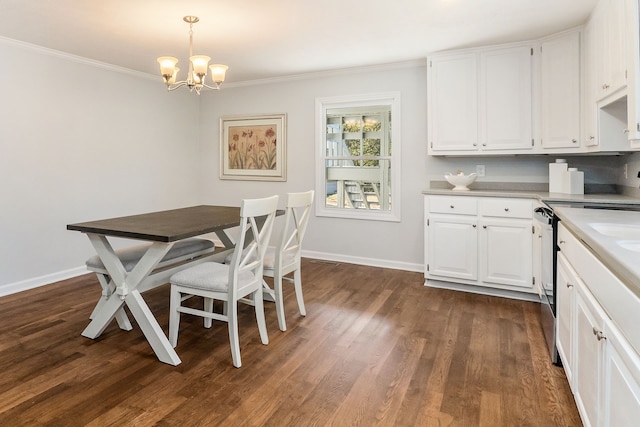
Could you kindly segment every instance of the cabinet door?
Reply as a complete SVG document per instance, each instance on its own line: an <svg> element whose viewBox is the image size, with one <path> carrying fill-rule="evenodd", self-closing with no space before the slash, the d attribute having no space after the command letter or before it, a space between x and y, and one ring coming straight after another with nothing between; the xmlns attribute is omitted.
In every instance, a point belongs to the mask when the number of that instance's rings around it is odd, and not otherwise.
<svg viewBox="0 0 640 427"><path fill-rule="evenodd" d="M625 0L608 0L608 7L607 28L606 32L608 53L608 67L609 85L608 92L612 93L626 86L626 59L625 55L626 49L625 30L626 32L625 17L625 13L626 9Z"/></svg>
<svg viewBox="0 0 640 427"><path fill-rule="evenodd" d="M434 57L429 60L429 88L428 119L429 147L431 151L477 151L478 121L477 61L476 53Z"/></svg>
<svg viewBox="0 0 640 427"><path fill-rule="evenodd" d="M480 94L479 98L480 122L480 149L485 150L532 150L532 49L528 46L492 50L480 53Z"/></svg>
<svg viewBox="0 0 640 427"><path fill-rule="evenodd" d="M607 351L605 357L605 378L604 421L603 425L612 427L637 425L640 419L640 359L637 354L617 329L609 328L606 335L607 342Z"/></svg>
<svg viewBox="0 0 640 427"><path fill-rule="evenodd" d="M479 251L481 266L482 281L499 284L515 286L528 290L533 290L532 279L532 220L496 219L483 218L482 222Z"/></svg>
<svg viewBox="0 0 640 427"><path fill-rule="evenodd" d="M557 348L561 358L570 387L575 392L573 379L574 355L573 351L575 346L574 341L575 319L576 312L575 305L575 293L576 277L563 254L559 253L558 258L557 283L556 304L556 326Z"/></svg>
<svg viewBox="0 0 640 427"><path fill-rule="evenodd" d="M601 413L603 364L605 339L598 340L598 334L604 330L604 315L591 294L585 289L583 284L579 282L576 297L576 345L574 365L574 393L577 405L585 426L594 426L601 425L600 420Z"/></svg>
<svg viewBox="0 0 640 427"><path fill-rule="evenodd" d="M454 278L472 280L477 280L477 220L475 216L455 215L431 215L427 221L427 275L432 276L440 276L444 278Z"/></svg>
<svg viewBox="0 0 640 427"><path fill-rule="evenodd" d="M541 46L541 112L542 130L541 139L543 148L580 148L580 32L573 32L543 42Z"/></svg>
<svg viewBox="0 0 640 427"><path fill-rule="evenodd" d="M534 284L534 288L541 298L543 297L544 289L542 269L542 227L536 222L534 222L534 230L532 244L532 273Z"/></svg>
<svg viewBox="0 0 640 427"><path fill-rule="evenodd" d="M629 132L628 138L632 140L631 148L640 148L640 43L640 35L639 2L636 0L626 0L626 48L627 67L628 101L627 105L628 109L627 123Z"/></svg>
<svg viewBox="0 0 640 427"><path fill-rule="evenodd" d="M614 93L626 85L625 30L625 0L600 0L592 14L594 34L595 52L597 56L596 73L596 99L600 100Z"/></svg>
<svg viewBox="0 0 640 427"><path fill-rule="evenodd" d="M596 92L596 74L595 69L598 58L595 49L593 21L589 21L582 33L582 48L581 85L583 97L581 101L582 121L582 144L586 147L598 145L597 115Z"/></svg>

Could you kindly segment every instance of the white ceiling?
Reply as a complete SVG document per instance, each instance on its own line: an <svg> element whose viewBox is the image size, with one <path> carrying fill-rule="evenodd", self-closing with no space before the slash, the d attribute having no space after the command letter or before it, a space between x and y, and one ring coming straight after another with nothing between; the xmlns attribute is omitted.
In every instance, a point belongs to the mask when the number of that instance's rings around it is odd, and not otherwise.
<svg viewBox="0 0 640 427"><path fill-rule="evenodd" d="M194 26L194 53L212 56L212 61L230 65L226 82L237 82L343 68L420 59L435 51L503 42L533 39L584 23L597 0L232 0L0 0L0 36L10 38L151 74L159 74L156 56L176 56L184 66L188 56L188 25L181 18L186 15L197 15L201 21Z"/></svg>

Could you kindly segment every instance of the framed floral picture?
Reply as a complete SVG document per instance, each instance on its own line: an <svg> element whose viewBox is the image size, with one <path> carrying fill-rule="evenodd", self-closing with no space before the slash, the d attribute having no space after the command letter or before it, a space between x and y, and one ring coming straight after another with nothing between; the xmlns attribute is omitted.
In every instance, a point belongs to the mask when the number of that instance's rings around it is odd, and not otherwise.
<svg viewBox="0 0 640 427"><path fill-rule="evenodd" d="M269 115L222 117L220 121L221 142L220 147L220 179L247 180L286 181L286 114L271 114Z"/></svg>

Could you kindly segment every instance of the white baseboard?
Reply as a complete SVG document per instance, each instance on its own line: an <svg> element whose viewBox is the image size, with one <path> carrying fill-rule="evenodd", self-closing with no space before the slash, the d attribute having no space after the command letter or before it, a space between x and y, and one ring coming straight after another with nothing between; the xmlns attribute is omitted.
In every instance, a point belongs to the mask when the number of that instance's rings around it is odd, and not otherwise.
<svg viewBox="0 0 640 427"><path fill-rule="evenodd" d="M424 266L422 263L418 264L409 263L371 258L358 257L343 255L332 253L327 253L303 250L301 254L303 257L338 262L342 262L354 264L378 267L400 270L419 272L424 272Z"/></svg>
<svg viewBox="0 0 640 427"><path fill-rule="evenodd" d="M79 276L88 272L85 266L75 268L50 274L18 282L0 285L0 297L35 288L70 278Z"/></svg>

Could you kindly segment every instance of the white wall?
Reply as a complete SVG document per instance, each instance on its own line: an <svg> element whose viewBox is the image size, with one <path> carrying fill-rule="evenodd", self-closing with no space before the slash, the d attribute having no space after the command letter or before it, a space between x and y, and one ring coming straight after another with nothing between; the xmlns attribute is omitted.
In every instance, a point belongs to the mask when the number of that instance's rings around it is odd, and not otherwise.
<svg viewBox="0 0 640 427"><path fill-rule="evenodd" d="M203 154L202 163L202 180L206 183L202 199L207 203L236 204L241 198L280 194L314 188L315 155L314 110L316 97L396 91L401 91L402 129L402 221L397 223L316 217L311 218L304 248L308 256L422 271L423 249L423 211L421 191L428 187L430 180L443 180L444 173L461 169L471 172L478 163L486 165L486 181L521 182L548 182L548 163L554 159L548 156L517 156L494 158L435 158L427 156L426 131L426 66L419 63L408 63L379 69L365 69L311 76L307 78L240 87L225 87L219 92L204 95L201 113ZM280 113L288 114L288 182L255 182L219 180L219 118L226 115ZM615 158L592 160L571 157L570 164L586 171L586 182L616 182Z"/></svg>
<svg viewBox="0 0 640 427"><path fill-rule="evenodd" d="M0 55L3 59L0 69L0 184L1 188L0 233L0 295L50 282L84 272L84 260L94 252L85 235L66 230L66 224L188 205L199 202L197 166L200 153L198 121L199 101L195 95L167 93L161 81L153 81L148 77L9 41L0 38Z"/></svg>
<svg viewBox="0 0 640 427"><path fill-rule="evenodd" d="M315 98L392 91L402 92L402 222L395 223L312 217L304 251L309 256L420 271L422 267L422 192L432 180L442 180L442 174L459 169L472 171L477 163L486 165L487 181L546 182L550 157L462 158L427 158L426 143L426 69L422 63L410 63L372 69L353 70L242 86L227 85L220 92L205 92L201 97L182 91L167 93L159 79L46 51L0 38L0 94L0 175L2 208L0 212L0 295L48 283L84 272L83 261L94 252L85 235L65 230L70 223L204 203L237 205L239 199L314 188L315 160L314 154ZM284 183L219 180L219 118L224 115L282 113L288 114L288 180ZM618 182L619 158L574 158L569 161L586 171L585 182ZM638 157L632 157L633 164L638 165Z"/></svg>

